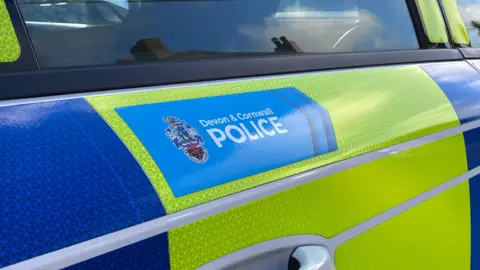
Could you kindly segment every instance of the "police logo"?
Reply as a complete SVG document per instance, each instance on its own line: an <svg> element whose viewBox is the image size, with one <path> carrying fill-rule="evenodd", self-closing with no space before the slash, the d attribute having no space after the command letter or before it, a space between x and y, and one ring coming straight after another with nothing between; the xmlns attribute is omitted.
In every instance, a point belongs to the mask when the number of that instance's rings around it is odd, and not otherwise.
<svg viewBox="0 0 480 270"><path fill-rule="evenodd" d="M191 160L198 163L205 163L208 159L208 151L204 146L203 148L204 142L203 138L199 135L197 130L185 122L185 121L173 116L169 116L162 119L170 126L166 130L166 135L171 141L177 149L182 150L187 157Z"/></svg>

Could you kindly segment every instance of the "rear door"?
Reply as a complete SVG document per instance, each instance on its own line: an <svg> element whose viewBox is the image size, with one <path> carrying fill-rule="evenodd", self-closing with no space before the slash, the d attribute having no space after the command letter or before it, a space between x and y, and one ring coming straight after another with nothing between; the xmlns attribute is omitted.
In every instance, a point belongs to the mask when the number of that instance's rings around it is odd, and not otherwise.
<svg viewBox="0 0 480 270"><path fill-rule="evenodd" d="M433 0L413 1L334 0L142 1L58 1L6 0L0 4L0 100L0 266L9 269L333 269L347 270L420 269L474 269L476 212L475 178L480 172L478 165L478 117L476 87L478 73L457 47L470 44L455 36L445 4Z"/></svg>

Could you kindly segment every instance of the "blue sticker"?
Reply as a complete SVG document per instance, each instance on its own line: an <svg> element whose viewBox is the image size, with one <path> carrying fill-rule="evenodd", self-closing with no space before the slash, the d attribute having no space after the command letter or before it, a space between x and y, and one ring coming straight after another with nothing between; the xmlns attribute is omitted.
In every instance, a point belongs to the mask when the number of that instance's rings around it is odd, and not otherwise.
<svg viewBox="0 0 480 270"><path fill-rule="evenodd" d="M328 111L299 90L292 88L286 88L248 93L150 104L116 108L117 112L133 131L146 148L161 170L175 196L179 197L246 177L284 166L296 162L337 150L337 144L334 131Z"/></svg>

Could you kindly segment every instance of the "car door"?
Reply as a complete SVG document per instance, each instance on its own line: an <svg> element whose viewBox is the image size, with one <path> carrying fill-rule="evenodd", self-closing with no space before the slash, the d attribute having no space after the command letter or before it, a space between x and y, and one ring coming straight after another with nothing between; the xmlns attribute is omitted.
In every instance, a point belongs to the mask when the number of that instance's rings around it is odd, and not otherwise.
<svg viewBox="0 0 480 270"><path fill-rule="evenodd" d="M53 1L7 0L0 2L0 197L0 267L7 269L313 269L325 270L444 269L474 269L476 250L476 186L479 146L478 73L474 63L465 60L470 44L461 27L452 27L456 4L426 0L412 1L334 0L228 1Z"/></svg>

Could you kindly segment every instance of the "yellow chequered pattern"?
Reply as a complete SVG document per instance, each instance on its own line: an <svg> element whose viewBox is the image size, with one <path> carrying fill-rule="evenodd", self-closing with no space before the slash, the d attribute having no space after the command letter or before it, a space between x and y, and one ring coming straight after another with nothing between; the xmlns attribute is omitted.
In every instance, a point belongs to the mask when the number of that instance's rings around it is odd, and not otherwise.
<svg viewBox="0 0 480 270"><path fill-rule="evenodd" d="M20 56L20 46L7 9L4 0L0 0L0 62L13 62L17 60Z"/></svg>
<svg viewBox="0 0 480 270"><path fill-rule="evenodd" d="M184 270L193 269L225 255L243 248L276 238L300 234L314 234L330 238L401 203L466 172L467 166L463 135L457 135L429 144L425 145L347 170L230 210L171 231L168 235L172 270ZM436 248L437 242L422 243L422 248ZM437 214L441 215L439 208L429 208L432 212L426 216L431 217ZM461 198L457 205L462 205L468 201L468 196ZM346 258L341 256L336 259L341 265ZM385 267L375 269L390 270L388 263ZM341 270L355 269L344 266ZM452 222L442 225L448 227ZM369 252L369 245L364 252ZM452 208L444 210L452 212ZM426 217L418 221L423 222ZM371 256L377 256L373 252ZM448 207L447 203L442 205Z"/></svg>
<svg viewBox="0 0 480 270"><path fill-rule="evenodd" d="M432 43L448 43L448 38L447 29L437 0L416 0L418 5L420 14L429 40Z"/></svg>
<svg viewBox="0 0 480 270"><path fill-rule="evenodd" d="M469 183L465 182L419 205L339 246L336 251L335 258L337 270L425 270L429 269L442 270L470 270L470 216Z"/></svg>
<svg viewBox="0 0 480 270"><path fill-rule="evenodd" d="M446 15L449 27L453 37L453 41L457 44L467 45L470 44L468 33L458 6L456 0L442 0L443 7Z"/></svg>
<svg viewBox="0 0 480 270"><path fill-rule="evenodd" d="M457 115L444 93L430 77L418 66L405 66L315 74L204 85L139 92L134 92L86 98L92 105L112 127L134 155L154 186L167 212L172 213L231 194L351 157L459 125ZM339 147L338 151L309 159L286 166L177 198L172 193L167 182L153 159L133 132L115 111L117 107L214 96L279 88L295 87L307 94L330 112Z"/></svg>

